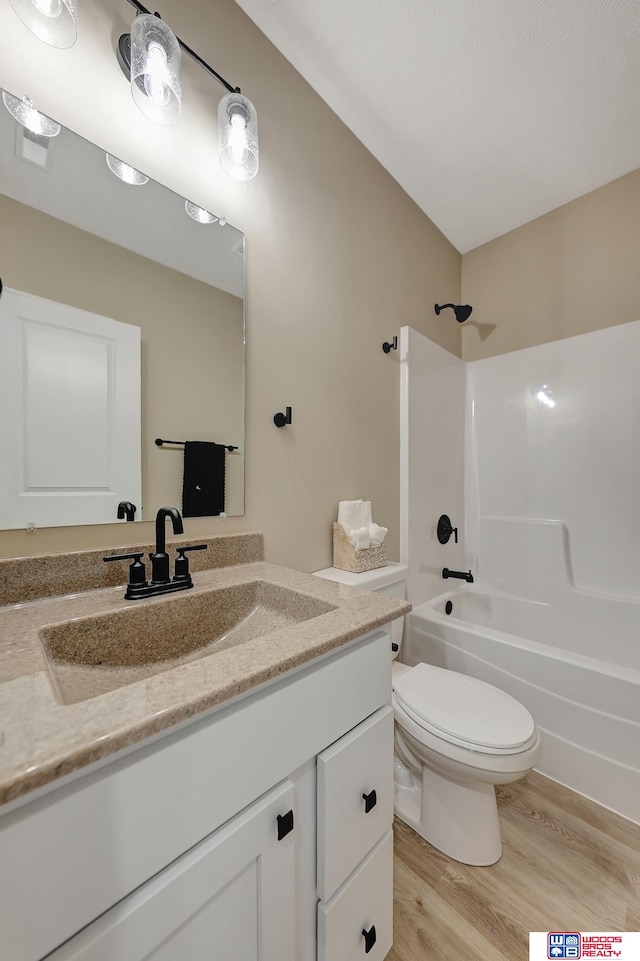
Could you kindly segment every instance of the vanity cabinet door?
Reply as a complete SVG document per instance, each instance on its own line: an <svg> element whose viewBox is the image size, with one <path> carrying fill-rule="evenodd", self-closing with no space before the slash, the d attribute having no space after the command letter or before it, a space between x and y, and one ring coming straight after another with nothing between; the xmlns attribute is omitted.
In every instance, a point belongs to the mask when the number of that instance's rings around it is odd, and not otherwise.
<svg viewBox="0 0 640 961"><path fill-rule="evenodd" d="M152 879L48 957L48 961L189 961L210 961L213 957L235 961L295 961L295 861L294 786L286 780Z"/></svg>

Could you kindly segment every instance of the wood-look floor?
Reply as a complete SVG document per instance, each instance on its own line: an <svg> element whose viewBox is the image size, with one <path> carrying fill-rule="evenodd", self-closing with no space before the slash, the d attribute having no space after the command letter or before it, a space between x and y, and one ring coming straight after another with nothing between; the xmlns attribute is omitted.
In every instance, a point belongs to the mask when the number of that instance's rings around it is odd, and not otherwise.
<svg viewBox="0 0 640 961"><path fill-rule="evenodd" d="M459 864L440 853L399 820L395 820L394 909L394 946L386 961L528 961L528 931L640 931L640 827L534 772L524 780L496 788L504 852L500 861L491 867L472 867Z"/></svg>

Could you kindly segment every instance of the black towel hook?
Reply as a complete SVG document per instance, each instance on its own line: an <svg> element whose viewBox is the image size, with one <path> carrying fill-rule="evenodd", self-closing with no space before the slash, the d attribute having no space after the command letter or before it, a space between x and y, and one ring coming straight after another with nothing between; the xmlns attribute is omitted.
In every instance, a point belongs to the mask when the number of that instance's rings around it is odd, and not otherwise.
<svg viewBox="0 0 640 961"><path fill-rule="evenodd" d="M274 415L273 420L275 425L280 428L292 423L292 409L289 405L286 408L286 413L279 412Z"/></svg>
<svg viewBox="0 0 640 961"><path fill-rule="evenodd" d="M389 353L393 349L397 349L398 345L398 340L397 336L394 336L392 342L385 342L382 344L382 348L385 353Z"/></svg>

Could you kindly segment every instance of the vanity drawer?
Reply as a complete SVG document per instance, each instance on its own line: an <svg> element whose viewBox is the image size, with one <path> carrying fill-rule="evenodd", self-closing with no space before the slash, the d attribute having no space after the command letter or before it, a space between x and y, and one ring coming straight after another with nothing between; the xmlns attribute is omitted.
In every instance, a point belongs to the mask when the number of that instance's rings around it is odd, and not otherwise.
<svg viewBox="0 0 640 961"><path fill-rule="evenodd" d="M317 760L318 826L318 894L321 900L327 900L333 894L390 826L393 818L393 710L389 707L383 707L321 753Z"/></svg>
<svg viewBox="0 0 640 961"><path fill-rule="evenodd" d="M318 961L380 961L385 958L392 945L393 937L393 834L390 828L383 838L364 860L358 868L329 901L318 905Z"/></svg>

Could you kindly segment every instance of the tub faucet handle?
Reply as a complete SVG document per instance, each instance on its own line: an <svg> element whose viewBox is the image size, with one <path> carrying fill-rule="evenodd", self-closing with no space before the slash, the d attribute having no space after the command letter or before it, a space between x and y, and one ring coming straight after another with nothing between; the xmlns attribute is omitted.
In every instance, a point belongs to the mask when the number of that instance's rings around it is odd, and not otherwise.
<svg viewBox="0 0 640 961"><path fill-rule="evenodd" d="M447 544L453 534L456 545L458 542L458 527L453 527L450 517L444 514L439 517L437 528L437 533L438 541L442 544Z"/></svg>

